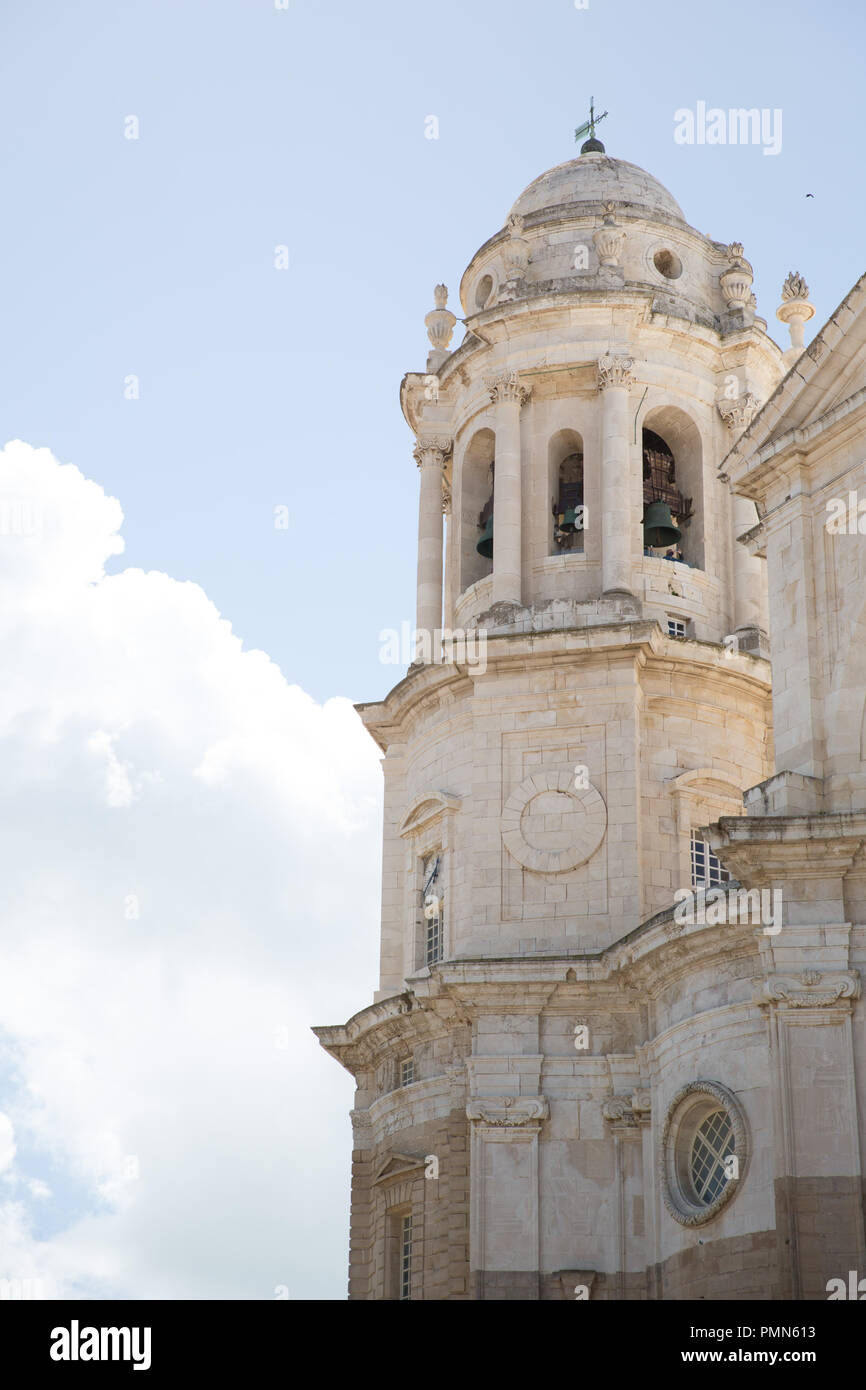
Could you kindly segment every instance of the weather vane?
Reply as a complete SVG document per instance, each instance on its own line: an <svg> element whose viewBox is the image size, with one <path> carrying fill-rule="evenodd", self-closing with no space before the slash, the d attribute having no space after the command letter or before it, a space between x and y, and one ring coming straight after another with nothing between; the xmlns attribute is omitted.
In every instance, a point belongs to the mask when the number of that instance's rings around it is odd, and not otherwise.
<svg viewBox="0 0 866 1390"><path fill-rule="evenodd" d="M575 130L575 141L579 140L589 132L591 140L595 140L595 130L596 124L603 120L607 116L608 112L606 111L597 116L594 111L594 97L591 97L590 110L590 116L589 120Z"/></svg>

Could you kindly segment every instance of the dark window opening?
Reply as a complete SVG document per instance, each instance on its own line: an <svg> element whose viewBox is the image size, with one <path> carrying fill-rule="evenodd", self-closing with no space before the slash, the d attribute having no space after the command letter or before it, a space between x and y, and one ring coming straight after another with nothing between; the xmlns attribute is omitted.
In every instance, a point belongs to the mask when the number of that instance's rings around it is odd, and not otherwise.
<svg viewBox="0 0 866 1390"><path fill-rule="evenodd" d="M489 472L491 489L489 497L479 515L478 524L480 533L476 548L479 554L491 561L493 557L494 494L495 478L495 463L491 462Z"/></svg>
<svg viewBox="0 0 866 1390"><path fill-rule="evenodd" d="M692 498L684 497L677 485L674 456L665 441L651 430L643 429L644 554L684 562L682 546L682 527L687 525L693 514Z"/></svg>
<svg viewBox="0 0 866 1390"><path fill-rule="evenodd" d="M583 535L585 523L583 454L575 452L567 456L559 466L558 479L558 493L552 504L554 523L553 537L557 551L583 551Z"/></svg>

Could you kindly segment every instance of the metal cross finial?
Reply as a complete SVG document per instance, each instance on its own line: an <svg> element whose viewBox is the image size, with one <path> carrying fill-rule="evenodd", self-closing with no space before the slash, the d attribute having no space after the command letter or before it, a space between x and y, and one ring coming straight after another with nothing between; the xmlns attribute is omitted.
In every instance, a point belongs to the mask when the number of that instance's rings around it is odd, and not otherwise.
<svg viewBox="0 0 866 1390"><path fill-rule="evenodd" d="M590 116L589 120L579 127L575 132L575 141L580 140L588 131L591 139L595 139L595 126L608 115L607 111L597 116L594 111L594 97L591 97L590 110Z"/></svg>

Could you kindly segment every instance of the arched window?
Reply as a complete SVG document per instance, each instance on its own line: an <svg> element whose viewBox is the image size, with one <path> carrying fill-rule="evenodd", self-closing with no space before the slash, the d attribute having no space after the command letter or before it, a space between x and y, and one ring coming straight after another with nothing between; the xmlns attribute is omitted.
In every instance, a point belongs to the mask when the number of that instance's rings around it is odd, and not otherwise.
<svg viewBox="0 0 866 1390"><path fill-rule="evenodd" d="M582 436L574 429L561 429L550 438L548 446L548 480L551 498L547 553L551 555L583 551L586 516L584 501L584 451Z"/></svg>
<svg viewBox="0 0 866 1390"><path fill-rule="evenodd" d="M700 570L705 569L705 515L702 442L699 430L693 420L677 406L666 405L650 409L643 422L643 452L644 548L646 553L674 559ZM647 535L646 513L652 507L651 522L661 520L668 533ZM679 530L681 536L670 538L669 529ZM664 543L654 545L649 542L656 539Z"/></svg>
<svg viewBox="0 0 866 1390"><path fill-rule="evenodd" d="M683 547L684 527L692 517L692 499L683 496L677 485L675 458L666 441L652 430L643 429L643 444L644 553L681 561L686 558Z"/></svg>
<svg viewBox="0 0 866 1390"><path fill-rule="evenodd" d="M470 586L491 573L493 568L492 551L494 538L492 534L495 436L490 429L481 429L472 439L463 456L460 481L461 510L460 559L460 593L465 592ZM484 537L485 541L480 552L478 546Z"/></svg>

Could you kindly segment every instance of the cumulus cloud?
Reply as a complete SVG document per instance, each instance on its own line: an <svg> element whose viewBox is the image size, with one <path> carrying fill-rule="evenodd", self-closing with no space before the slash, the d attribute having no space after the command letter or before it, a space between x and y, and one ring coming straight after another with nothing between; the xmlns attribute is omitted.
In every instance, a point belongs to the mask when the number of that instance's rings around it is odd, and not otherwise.
<svg viewBox="0 0 866 1390"><path fill-rule="evenodd" d="M108 574L105 567L123 552L121 505L73 466L59 464L49 452L16 441L0 452L0 631L5 668L0 687L1 811L5 865L0 886L0 1278L39 1279L58 1297L268 1298L282 1284L296 1297L344 1297L351 1081L316 1045L308 1026L341 1020L371 997L376 965L380 780L377 751L345 698L318 705L259 651L248 651L198 585L135 569Z"/></svg>

